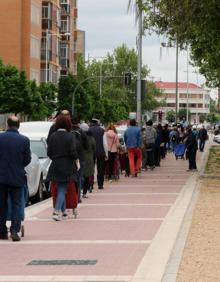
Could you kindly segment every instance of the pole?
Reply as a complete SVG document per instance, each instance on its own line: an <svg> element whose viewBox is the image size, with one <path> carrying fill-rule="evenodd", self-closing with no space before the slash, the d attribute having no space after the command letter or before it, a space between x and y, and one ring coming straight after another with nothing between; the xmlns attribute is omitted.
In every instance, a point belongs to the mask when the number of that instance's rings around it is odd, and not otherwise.
<svg viewBox="0 0 220 282"><path fill-rule="evenodd" d="M141 116L141 78L142 60L142 13L141 9L137 3L137 10L139 23L138 34L138 64L137 69L138 67L137 80L137 121L140 126L141 124L142 119Z"/></svg>
<svg viewBox="0 0 220 282"><path fill-rule="evenodd" d="M187 105L186 109L187 113L186 119L188 125L189 123L189 49L187 45Z"/></svg>
<svg viewBox="0 0 220 282"><path fill-rule="evenodd" d="M45 70L46 74L45 75L45 81L47 84L48 80L48 48L49 50L48 45L48 39L49 33L47 28L46 30L46 52L45 61L46 65Z"/></svg>
<svg viewBox="0 0 220 282"><path fill-rule="evenodd" d="M100 64L100 97L102 97L102 61Z"/></svg>
<svg viewBox="0 0 220 282"><path fill-rule="evenodd" d="M179 107L178 102L179 104L178 99L178 39L176 42L176 101L175 116L175 120L176 124L178 120L178 111Z"/></svg>

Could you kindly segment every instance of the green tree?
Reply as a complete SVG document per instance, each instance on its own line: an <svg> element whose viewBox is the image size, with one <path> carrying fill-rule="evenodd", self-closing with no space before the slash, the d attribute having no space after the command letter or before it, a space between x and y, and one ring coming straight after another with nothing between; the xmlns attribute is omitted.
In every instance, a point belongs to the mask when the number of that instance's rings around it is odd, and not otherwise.
<svg viewBox="0 0 220 282"><path fill-rule="evenodd" d="M77 82L71 74L66 75L68 76L61 76L59 81L58 88L58 108L61 109L67 109L71 111L72 100L72 96L75 88L77 86Z"/></svg>
<svg viewBox="0 0 220 282"><path fill-rule="evenodd" d="M166 118L169 123L175 122L175 119L176 115L174 110L169 110L171 111L167 111L166 114Z"/></svg>
<svg viewBox="0 0 220 282"><path fill-rule="evenodd" d="M199 67L200 71L206 78L210 86L215 86L219 87L220 83L220 54L219 49L220 45L219 26L219 19L220 9L219 0L206 0L200 1L178 0L163 0L157 1L153 0L137 1L144 13L144 29L150 32L154 31L160 34L167 36L172 44L173 41L183 48L187 45L191 47L191 58L195 65Z"/></svg>
<svg viewBox="0 0 220 282"><path fill-rule="evenodd" d="M57 106L57 89L55 85L51 83L41 83L39 87L39 91L42 99L44 103L45 111L45 117L48 117L52 115L55 110Z"/></svg>
<svg viewBox="0 0 220 282"><path fill-rule="evenodd" d="M16 67L9 65L4 65L0 60L0 108L1 112L6 113L15 113L15 114L19 113L28 114L31 108L31 95L26 78L24 71L19 71Z"/></svg>
<svg viewBox="0 0 220 282"><path fill-rule="evenodd" d="M211 123L214 123L218 121L219 119L217 114L212 112L213 113L209 113L207 116L207 121Z"/></svg>
<svg viewBox="0 0 220 282"><path fill-rule="evenodd" d="M178 116L181 121L184 117L186 120L187 116L187 109L183 108L185 109L180 109L178 113ZM188 110L188 115L190 119L191 114L190 110Z"/></svg>

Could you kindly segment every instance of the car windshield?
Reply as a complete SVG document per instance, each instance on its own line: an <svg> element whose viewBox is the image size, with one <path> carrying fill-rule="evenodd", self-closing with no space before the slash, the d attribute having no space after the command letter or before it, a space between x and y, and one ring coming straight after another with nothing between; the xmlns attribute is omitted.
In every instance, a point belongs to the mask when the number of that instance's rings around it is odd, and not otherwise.
<svg viewBox="0 0 220 282"><path fill-rule="evenodd" d="M31 151L37 155L39 159L46 158L47 158L47 150L44 142L40 140L31 140L30 143Z"/></svg>

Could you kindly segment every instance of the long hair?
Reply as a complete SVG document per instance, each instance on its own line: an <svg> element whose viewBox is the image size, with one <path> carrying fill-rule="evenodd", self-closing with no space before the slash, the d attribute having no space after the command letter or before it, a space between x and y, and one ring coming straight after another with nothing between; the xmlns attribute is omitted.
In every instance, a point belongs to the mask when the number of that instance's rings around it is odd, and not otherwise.
<svg viewBox="0 0 220 282"><path fill-rule="evenodd" d="M113 123L110 123L107 128L106 131L111 130L113 130L116 134L117 132L117 131Z"/></svg>
<svg viewBox="0 0 220 282"><path fill-rule="evenodd" d="M72 127L70 116L63 115L59 115L56 120L55 124L56 130L60 129L64 129L68 131L69 132L71 131L71 127Z"/></svg>

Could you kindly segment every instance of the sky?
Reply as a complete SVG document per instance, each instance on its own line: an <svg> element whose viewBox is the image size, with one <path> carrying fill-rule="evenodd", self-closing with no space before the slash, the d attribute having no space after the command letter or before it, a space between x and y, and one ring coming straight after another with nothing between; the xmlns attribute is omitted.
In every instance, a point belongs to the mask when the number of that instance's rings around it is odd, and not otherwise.
<svg viewBox="0 0 220 282"><path fill-rule="evenodd" d="M128 11L128 0L78 0L78 29L84 30L86 33L86 58L91 57L96 58L106 56L107 52L111 52L116 48L125 43L130 48L136 48L137 26L135 22L135 14L133 10ZM166 38L147 35L143 37L142 52L142 62L150 68L150 78L156 81L159 80L166 82L175 82L176 78L176 48L160 48L162 42L166 42ZM187 57L185 51L179 52L178 82L187 82ZM190 65L189 66L189 82L201 85L201 84L205 83L205 78L199 74L197 70Z"/></svg>

